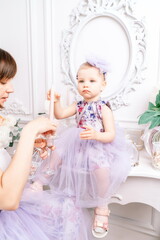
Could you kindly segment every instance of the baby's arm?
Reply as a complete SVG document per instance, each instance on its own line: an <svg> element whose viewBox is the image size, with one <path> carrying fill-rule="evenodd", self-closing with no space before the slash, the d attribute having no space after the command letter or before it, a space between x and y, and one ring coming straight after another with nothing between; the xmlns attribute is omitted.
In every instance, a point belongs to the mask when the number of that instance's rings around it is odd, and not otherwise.
<svg viewBox="0 0 160 240"><path fill-rule="evenodd" d="M54 114L57 120L58 119L62 119L72 116L76 113L76 103L74 103L67 107L63 108L61 105L60 100L58 102L57 100L54 104Z"/></svg>
<svg viewBox="0 0 160 240"><path fill-rule="evenodd" d="M112 142L114 140L115 136L115 124L113 114L111 110L108 106L104 105L102 108L102 120L105 132L99 134L102 134L102 139L98 140L100 141L108 143L106 142Z"/></svg>
<svg viewBox="0 0 160 240"><path fill-rule="evenodd" d="M74 103L69 106L64 108L61 106L60 99L60 95L56 93L54 95L54 114L57 120L58 119L62 119L72 116L76 113L76 103ZM50 100L50 90L47 95L48 100Z"/></svg>
<svg viewBox="0 0 160 240"><path fill-rule="evenodd" d="M112 112L108 106L104 105L102 108L102 119L105 132L98 132L93 129L93 128L87 126L83 126L87 129L85 131L81 132L80 137L82 139L90 139L100 141L105 143L112 142L114 140L115 136L115 129L114 120Z"/></svg>

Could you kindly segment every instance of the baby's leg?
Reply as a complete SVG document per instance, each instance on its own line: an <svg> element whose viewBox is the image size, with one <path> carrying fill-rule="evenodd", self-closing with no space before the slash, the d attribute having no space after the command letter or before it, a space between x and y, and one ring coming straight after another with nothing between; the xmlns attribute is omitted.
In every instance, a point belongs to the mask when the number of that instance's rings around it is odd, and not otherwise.
<svg viewBox="0 0 160 240"><path fill-rule="evenodd" d="M94 171L96 172L94 172L97 188L98 193L98 197L101 199L105 199L106 194L109 187L110 181L110 175L109 168L100 168Z"/></svg>
<svg viewBox="0 0 160 240"><path fill-rule="evenodd" d="M49 184L51 180L53 175L58 168L62 163L62 162L59 156L56 152L53 151L47 158L48 159L44 159L43 162L40 167L38 167L34 175L33 181L36 182L36 184L33 185L32 188L39 188L41 187L37 185L37 181L38 183L39 181L42 185L42 189L44 185L49 185Z"/></svg>
<svg viewBox="0 0 160 240"><path fill-rule="evenodd" d="M95 237L101 238L107 235L108 225L108 220L109 212L107 204L107 202L105 202L105 200L108 188L109 188L110 180L110 175L109 168L100 168L96 170L95 171L95 176L98 194L98 197L100 200L99 206L95 208L94 213L94 219L92 232Z"/></svg>
<svg viewBox="0 0 160 240"><path fill-rule="evenodd" d="M46 159L44 159L44 161L40 168L39 169L38 174L41 174L42 172L42 175L46 175L45 174L48 170L49 169L53 171L54 172L61 166L62 162L62 161L59 155L56 150L52 151L51 151Z"/></svg>
<svg viewBox="0 0 160 240"><path fill-rule="evenodd" d="M54 170L55 170L62 164L62 160L56 150L54 151L52 151L50 156L48 157L50 157L49 162L51 163L49 163L51 168Z"/></svg>

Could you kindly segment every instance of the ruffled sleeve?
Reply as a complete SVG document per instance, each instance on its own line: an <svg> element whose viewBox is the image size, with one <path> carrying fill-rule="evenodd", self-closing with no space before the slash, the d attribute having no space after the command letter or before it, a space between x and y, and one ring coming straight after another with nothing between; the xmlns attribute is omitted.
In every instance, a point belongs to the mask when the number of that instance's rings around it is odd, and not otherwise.
<svg viewBox="0 0 160 240"><path fill-rule="evenodd" d="M112 111L110 103L108 102L110 101L105 100L101 100L101 104L104 105L108 106Z"/></svg>

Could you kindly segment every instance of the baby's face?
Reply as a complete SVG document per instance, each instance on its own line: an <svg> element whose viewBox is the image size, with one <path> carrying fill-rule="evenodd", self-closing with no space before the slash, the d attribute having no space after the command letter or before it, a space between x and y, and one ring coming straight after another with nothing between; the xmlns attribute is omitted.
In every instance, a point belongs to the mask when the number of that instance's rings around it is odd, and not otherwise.
<svg viewBox="0 0 160 240"><path fill-rule="evenodd" d="M81 68L78 73L78 91L81 96L87 101L96 101L99 99L100 95L100 94L103 90L106 84L104 80L103 74L101 74L97 68L93 67L89 67L87 68Z"/></svg>

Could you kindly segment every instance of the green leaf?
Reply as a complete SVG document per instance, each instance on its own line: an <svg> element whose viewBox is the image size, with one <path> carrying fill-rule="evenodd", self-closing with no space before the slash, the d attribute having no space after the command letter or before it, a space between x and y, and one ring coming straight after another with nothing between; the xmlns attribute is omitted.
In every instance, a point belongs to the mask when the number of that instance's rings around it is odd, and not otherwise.
<svg viewBox="0 0 160 240"><path fill-rule="evenodd" d="M15 141L17 137L15 136L13 136L12 141L14 142Z"/></svg>
<svg viewBox="0 0 160 240"><path fill-rule="evenodd" d="M20 133L19 133L15 136L15 140L19 140L20 136Z"/></svg>
<svg viewBox="0 0 160 240"><path fill-rule="evenodd" d="M149 110L154 110L156 107L153 103L149 102L148 109Z"/></svg>
<svg viewBox="0 0 160 240"><path fill-rule="evenodd" d="M156 101L155 104L156 102L156 107L159 107L160 105L160 90L156 97Z"/></svg>
<svg viewBox="0 0 160 240"><path fill-rule="evenodd" d="M10 142L9 147L13 147L13 142Z"/></svg>
<svg viewBox="0 0 160 240"><path fill-rule="evenodd" d="M153 118L149 127L149 129L151 129L155 127L160 125L160 117L158 116L157 116Z"/></svg>
<svg viewBox="0 0 160 240"><path fill-rule="evenodd" d="M160 106L158 107L155 106L152 110L159 112L160 112Z"/></svg>
<svg viewBox="0 0 160 240"><path fill-rule="evenodd" d="M138 124L145 124L151 121L152 121L153 117L158 115L156 114L158 113L157 112L150 110L148 110L142 114L139 119ZM160 115L160 111L159 114L157 114Z"/></svg>
<svg viewBox="0 0 160 240"><path fill-rule="evenodd" d="M18 119L15 125L15 127L19 127L18 126L20 119Z"/></svg>

